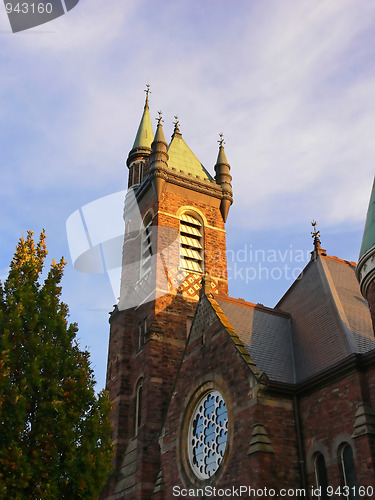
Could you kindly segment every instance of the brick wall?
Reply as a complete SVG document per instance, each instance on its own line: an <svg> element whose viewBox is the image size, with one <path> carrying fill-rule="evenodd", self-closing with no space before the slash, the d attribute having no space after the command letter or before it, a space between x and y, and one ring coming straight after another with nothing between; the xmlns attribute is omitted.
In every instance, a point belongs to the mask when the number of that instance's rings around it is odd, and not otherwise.
<svg viewBox="0 0 375 500"><path fill-rule="evenodd" d="M375 476L373 442L375 436L366 434L358 437L353 437L354 427L358 405L364 401L370 405L368 398L368 388L364 387L369 382L371 394L375 394L375 380L374 375L367 374L367 379L359 372L354 372L328 385L300 398L301 417L306 455L306 466L308 474L309 485L316 485L314 469L314 458L316 453L322 453L325 459L329 484L335 488L344 485L344 480L340 460L340 451L343 444L348 443L353 449L358 485L373 485Z"/></svg>

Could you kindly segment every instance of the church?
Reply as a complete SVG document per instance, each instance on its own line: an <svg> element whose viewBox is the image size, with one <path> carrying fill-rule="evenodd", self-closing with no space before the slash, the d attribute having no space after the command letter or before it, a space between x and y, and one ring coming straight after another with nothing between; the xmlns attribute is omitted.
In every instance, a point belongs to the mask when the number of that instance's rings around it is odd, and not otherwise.
<svg viewBox="0 0 375 500"><path fill-rule="evenodd" d="M148 88L143 113L133 146L128 156L129 180L124 212L125 229L120 300L111 313L107 377L107 387L113 403L112 417L115 451L114 468L101 499L168 500L178 497L199 498L275 498L372 498L375 492L375 185L372 192L358 264L328 255L315 228L311 260L274 308L229 297L228 290L225 226L233 199L230 168L221 138L213 176L205 169L182 137L177 119L171 141L166 143L160 113L155 134L151 128Z"/></svg>

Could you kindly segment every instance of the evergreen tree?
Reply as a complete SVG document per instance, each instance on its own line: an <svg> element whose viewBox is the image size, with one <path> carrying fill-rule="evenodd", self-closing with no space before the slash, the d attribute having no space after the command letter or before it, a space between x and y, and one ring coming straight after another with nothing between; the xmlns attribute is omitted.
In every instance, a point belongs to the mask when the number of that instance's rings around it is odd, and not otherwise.
<svg viewBox="0 0 375 500"><path fill-rule="evenodd" d="M102 391L97 397L94 388L95 382L89 360L89 352L79 350L76 338L77 324L68 324L68 306L60 301L61 289L60 284L65 263L63 259L57 263L53 261L47 276L43 282L41 275L47 253L44 231L36 245L33 239L33 232L29 232L27 238L20 240L10 267L9 275L4 284L0 284L0 498L25 500L44 499L88 499L92 500L98 496L111 469L112 445L110 438L111 427L109 419L110 405L108 395Z"/></svg>

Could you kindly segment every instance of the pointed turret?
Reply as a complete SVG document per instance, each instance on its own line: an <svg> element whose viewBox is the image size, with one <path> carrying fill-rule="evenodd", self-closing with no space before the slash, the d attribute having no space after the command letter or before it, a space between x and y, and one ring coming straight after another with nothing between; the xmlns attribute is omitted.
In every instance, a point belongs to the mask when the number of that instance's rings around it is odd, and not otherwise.
<svg viewBox="0 0 375 500"><path fill-rule="evenodd" d="M149 109L149 95L151 92L148 83L146 86L146 97L144 109L133 146L128 156L127 163L129 170L129 187L140 184L145 176L149 166L149 158L151 151L151 145L153 138L153 134Z"/></svg>
<svg viewBox="0 0 375 500"><path fill-rule="evenodd" d="M375 325L375 177L374 180L365 226L362 242L357 269L357 278L358 278L363 296L368 300L374 323Z"/></svg>
<svg viewBox="0 0 375 500"><path fill-rule="evenodd" d="M150 91L147 87L146 94L146 99L143 113L132 149L144 149L151 150L151 145L153 138L153 134L150 115L149 110L149 95Z"/></svg>
<svg viewBox="0 0 375 500"><path fill-rule="evenodd" d="M223 134L220 134L219 145L219 151L215 167L216 176L215 177L216 183L220 185L222 189L222 198L220 206L220 209L224 222L226 222L230 206L232 205L233 201L233 195L231 183L232 178L230 174L230 166L226 157L224 149L224 143Z"/></svg>
<svg viewBox="0 0 375 500"><path fill-rule="evenodd" d="M154 140L151 145L150 166L150 174L151 182L157 197L158 203L161 199L161 197L167 178L168 157L167 148L168 146L165 140L162 124L162 114L159 110L159 115L157 128Z"/></svg>

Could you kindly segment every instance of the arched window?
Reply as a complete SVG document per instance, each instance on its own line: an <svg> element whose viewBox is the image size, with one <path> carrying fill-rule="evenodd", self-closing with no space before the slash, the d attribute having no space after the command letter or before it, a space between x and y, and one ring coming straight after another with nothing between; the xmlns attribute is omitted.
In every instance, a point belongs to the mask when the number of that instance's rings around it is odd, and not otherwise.
<svg viewBox="0 0 375 500"><path fill-rule="evenodd" d="M316 482L317 487L321 488L320 500L328 500L327 489L328 483L327 471L324 456L320 453L316 453L314 461L314 467Z"/></svg>
<svg viewBox="0 0 375 500"><path fill-rule="evenodd" d="M151 269L152 244L152 233L151 235L152 227L152 217L151 213L146 215L143 221L143 225L141 237L141 251L140 274L141 278L145 276Z"/></svg>
<svg viewBox="0 0 375 500"><path fill-rule="evenodd" d="M183 213L180 217L180 267L183 269L194 272L203 273L204 264L203 259L203 229L201 221L196 216L189 213Z"/></svg>
<svg viewBox="0 0 375 500"><path fill-rule="evenodd" d="M136 397L135 418L135 436L137 436L139 427L142 425L142 395L143 383L143 379L142 379L138 381L138 382L136 390Z"/></svg>
<svg viewBox="0 0 375 500"><path fill-rule="evenodd" d="M352 448L349 444L345 444L341 447L340 454L342 472L344 480L344 485L349 488L349 494L344 497L348 500L354 500L358 499L358 493L357 495L358 486L355 468L353 452Z"/></svg>

